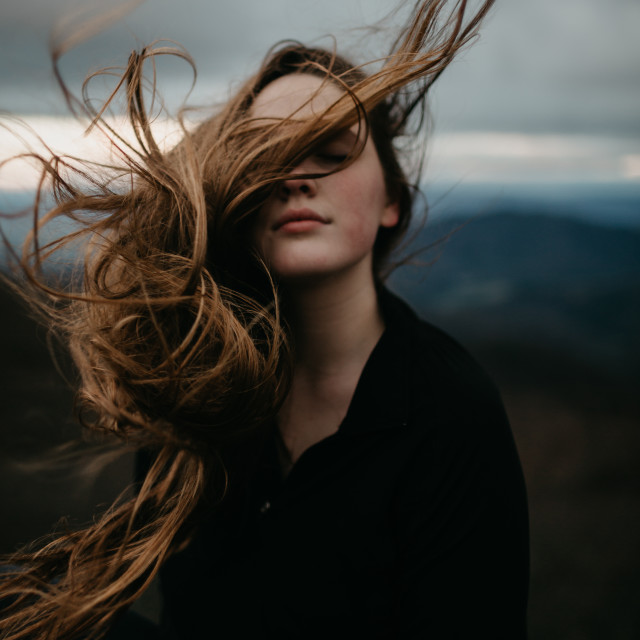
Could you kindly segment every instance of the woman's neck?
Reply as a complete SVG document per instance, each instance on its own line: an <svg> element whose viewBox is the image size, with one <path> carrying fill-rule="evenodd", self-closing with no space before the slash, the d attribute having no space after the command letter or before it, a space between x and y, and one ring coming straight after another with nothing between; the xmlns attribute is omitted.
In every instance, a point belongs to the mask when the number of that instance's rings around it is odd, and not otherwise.
<svg viewBox="0 0 640 640"><path fill-rule="evenodd" d="M361 369L384 330L384 324L379 309L373 277L363 278L343 277L339 275L308 285L288 288L285 295L285 308L291 329L295 353L296 372L315 377L332 376L341 371L356 369Z"/></svg>
<svg viewBox="0 0 640 640"><path fill-rule="evenodd" d="M306 449L337 431L348 410L354 392L363 369L384 328L372 275L370 271L361 272L360 277L336 276L302 286L287 286L284 297L284 306L292 332L295 357L293 378L289 393L279 413L278 422L283 441L288 453L288 460L282 462L285 473Z"/></svg>

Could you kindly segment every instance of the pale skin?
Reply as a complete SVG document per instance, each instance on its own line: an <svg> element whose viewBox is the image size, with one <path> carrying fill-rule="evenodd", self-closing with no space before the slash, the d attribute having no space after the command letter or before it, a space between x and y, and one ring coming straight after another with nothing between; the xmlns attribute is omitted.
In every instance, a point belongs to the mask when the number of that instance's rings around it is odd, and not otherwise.
<svg viewBox="0 0 640 640"><path fill-rule="evenodd" d="M398 206L387 197L383 171L374 144L369 137L357 159L342 171L317 179L293 178L283 183L262 207L254 232L254 241L277 277L282 288L295 351L294 373L290 391L278 415L278 425L292 465L311 446L335 433L345 416L364 366L384 330L384 323L379 310L372 269L373 247L379 227L394 227L398 221ZM256 118L303 118L321 111L340 97L341 89L307 73L282 77L269 84L257 97L251 112ZM293 173L310 173L329 170L357 141L356 125L314 154L303 160Z"/></svg>

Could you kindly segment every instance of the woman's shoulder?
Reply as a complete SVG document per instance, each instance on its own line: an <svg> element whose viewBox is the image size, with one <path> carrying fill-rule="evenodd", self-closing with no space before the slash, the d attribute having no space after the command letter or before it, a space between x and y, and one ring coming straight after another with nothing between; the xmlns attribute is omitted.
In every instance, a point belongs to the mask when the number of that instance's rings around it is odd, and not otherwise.
<svg viewBox="0 0 640 640"><path fill-rule="evenodd" d="M402 386L407 408L407 424L429 438L436 436L447 439L512 438L508 421L498 388L490 376L469 351L445 331L418 316L408 304L390 292L386 292L380 299L387 324L387 368L387 379L392 388Z"/></svg>
<svg viewBox="0 0 640 640"><path fill-rule="evenodd" d="M410 367L413 374L433 384L439 379L443 382L455 381L455 387L458 392L478 390L495 393L496 388L488 374L471 353L454 338L443 329L420 317L416 313L405 301L386 289L381 296L381 302L389 336L395 343L395 347L406 366Z"/></svg>
<svg viewBox="0 0 640 640"><path fill-rule="evenodd" d="M494 483L502 487L502 481L511 481L524 496L522 476L518 455L510 425L498 388L485 370L462 345L443 330L420 318L405 302L390 294L388 301L395 309L396 317L389 321L390 336L394 333L395 347L400 358L404 358L407 374L404 378L406 405L405 433L397 433L412 453L404 464L414 486L434 481L433 475L453 473L457 483L464 477L471 483ZM520 492L516 500L521 501Z"/></svg>

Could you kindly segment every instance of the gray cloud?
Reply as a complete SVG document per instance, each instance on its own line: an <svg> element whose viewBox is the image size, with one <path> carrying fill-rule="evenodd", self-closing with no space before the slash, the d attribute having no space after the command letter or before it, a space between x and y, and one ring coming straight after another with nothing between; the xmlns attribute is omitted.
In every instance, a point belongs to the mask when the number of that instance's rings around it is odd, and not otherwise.
<svg viewBox="0 0 640 640"><path fill-rule="evenodd" d="M640 138L640 39L636 38L640 21L640 4L635 0L536 0L511 0L499 2L483 30L481 39L447 71L434 91L433 106L438 130L482 129L540 132L612 133ZM355 28L382 18L388 5L384 0L245 0L149 0L121 23L70 53L62 62L69 81L78 82L88 68L123 62L136 42L168 37L179 41L194 55L200 76L196 98L205 99L213 93L212 85L225 85L251 72L270 44L287 37L310 41L330 32L337 36L340 49L357 57L384 52L393 28L374 36ZM13 0L0 10L0 107L21 111L48 112L61 109L51 77L47 53L48 34L55 20L75 5L69 0ZM163 69L170 100L187 90L185 65L166 63Z"/></svg>

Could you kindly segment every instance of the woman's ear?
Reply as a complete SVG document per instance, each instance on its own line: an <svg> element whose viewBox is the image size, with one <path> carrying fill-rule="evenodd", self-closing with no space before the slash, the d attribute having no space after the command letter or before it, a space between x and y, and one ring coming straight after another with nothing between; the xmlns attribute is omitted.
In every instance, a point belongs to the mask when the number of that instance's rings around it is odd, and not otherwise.
<svg viewBox="0 0 640 640"><path fill-rule="evenodd" d="M389 228L393 227L397 225L399 220L399 206L397 202L389 202L385 207L380 223L381 227Z"/></svg>

